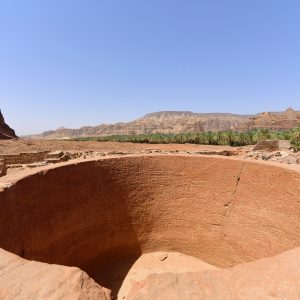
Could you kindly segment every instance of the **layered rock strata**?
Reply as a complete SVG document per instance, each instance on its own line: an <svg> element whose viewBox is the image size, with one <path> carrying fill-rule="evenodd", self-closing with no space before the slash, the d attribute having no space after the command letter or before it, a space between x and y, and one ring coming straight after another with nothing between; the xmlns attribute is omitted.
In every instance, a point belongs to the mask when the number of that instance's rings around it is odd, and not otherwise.
<svg viewBox="0 0 300 300"><path fill-rule="evenodd" d="M245 131L257 128L264 128L272 130L287 130L295 127L300 124L300 112L290 108L282 112L266 112L253 115L242 115L222 113L201 113L169 111L152 113L131 122L126 123L104 124L94 127L90 126L86 126L76 129L60 128L56 130L47 131L39 135L31 137L37 138L59 139L89 136L123 135L142 134L165 133L182 133L208 131L222 131L226 130L241 131Z"/></svg>

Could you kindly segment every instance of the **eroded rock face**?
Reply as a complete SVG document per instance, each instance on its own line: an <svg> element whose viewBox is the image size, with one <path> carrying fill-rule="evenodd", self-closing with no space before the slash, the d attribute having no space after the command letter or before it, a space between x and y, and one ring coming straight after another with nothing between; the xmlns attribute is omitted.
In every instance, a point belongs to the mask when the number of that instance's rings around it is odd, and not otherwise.
<svg viewBox="0 0 300 300"><path fill-rule="evenodd" d="M68 267L56 265L52 265L23 259L0 248L0 264L1 268L0 277L0 298L3 300L44 299L65 299L74 300L78 299L91 300L110 300L110 291L96 284L86 273L75 267Z"/></svg>
<svg viewBox="0 0 300 300"><path fill-rule="evenodd" d="M96 136L102 136L118 134L122 135L131 134L166 133L180 133L206 131L217 131L228 130L245 131L257 128L263 128L277 130L286 130L296 127L300 122L300 112L289 108L282 112L266 112L253 115L241 115L226 113L199 113L175 111L165 111L147 114L143 117L128 123L103 124L95 127L87 126L77 129L60 128L56 130L47 131L34 137L41 138L48 138L48 139L69 137Z"/></svg>
<svg viewBox="0 0 300 300"><path fill-rule="evenodd" d="M296 166L290 168L229 158L200 156L162 155L109 158L65 163L18 175L18 181L8 175L0 179L0 247L28 259L49 263L80 267L99 282L103 286L110 288L109 276L111 263L138 256L144 253L155 251L176 251L190 255L217 267L230 267L265 257L270 257L300 246L300 173Z"/></svg>
<svg viewBox="0 0 300 300"><path fill-rule="evenodd" d="M5 121L0 109L0 139L12 139L17 138L17 137L14 130L9 127L5 122Z"/></svg>

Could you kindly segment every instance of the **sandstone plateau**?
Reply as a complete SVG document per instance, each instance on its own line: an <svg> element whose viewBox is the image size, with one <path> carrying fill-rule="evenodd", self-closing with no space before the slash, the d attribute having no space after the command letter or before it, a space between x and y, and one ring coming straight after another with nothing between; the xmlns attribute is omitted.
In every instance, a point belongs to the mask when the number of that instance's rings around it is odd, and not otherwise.
<svg viewBox="0 0 300 300"><path fill-rule="evenodd" d="M163 133L180 133L206 131L220 131L225 130L244 131L256 128L264 128L278 130L283 130L290 129L297 126L300 122L300 112L289 108L285 111L281 112L266 112L253 115L243 115L224 113L200 113L173 111L169 111L153 113L148 114L143 117L131 122L126 123L104 124L94 127L90 126L86 126L79 129L74 129L60 128L56 130L47 131L31 138L48 139L69 138L89 136L123 135L138 134Z"/></svg>
<svg viewBox="0 0 300 300"><path fill-rule="evenodd" d="M0 109L0 140L3 139L13 139L17 138L17 137L14 130L9 127L5 122L5 121Z"/></svg>
<svg viewBox="0 0 300 300"><path fill-rule="evenodd" d="M266 162L256 162L230 157L199 155L162 154L132 155L99 157L59 163L9 174L0 178L0 247L4 249L0 254L0 295L5 295L7 299L38 299L39 295L47 295L43 299L108 299L110 288L113 296L123 299L300 299L300 263L299 258L300 236L300 166Z"/></svg>

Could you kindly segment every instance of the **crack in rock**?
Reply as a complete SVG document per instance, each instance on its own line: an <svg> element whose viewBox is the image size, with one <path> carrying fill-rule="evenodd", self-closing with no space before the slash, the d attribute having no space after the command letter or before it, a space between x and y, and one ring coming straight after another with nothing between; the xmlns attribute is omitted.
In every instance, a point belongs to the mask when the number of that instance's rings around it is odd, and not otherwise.
<svg viewBox="0 0 300 300"><path fill-rule="evenodd" d="M238 175L237 174L237 179L235 187L233 194L233 196L236 192L240 182L241 176L245 166L245 162L244 162L240 171Z"/></svg>

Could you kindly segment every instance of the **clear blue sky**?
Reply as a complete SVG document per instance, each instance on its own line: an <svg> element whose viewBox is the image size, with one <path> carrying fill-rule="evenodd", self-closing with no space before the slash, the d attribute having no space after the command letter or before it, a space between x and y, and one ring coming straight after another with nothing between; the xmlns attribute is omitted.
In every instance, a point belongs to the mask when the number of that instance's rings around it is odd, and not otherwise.
<svg viewBox="0 0 300 300"><path fill-rule="evenodd" d="M63 126L74 128L86 125L132 120L149 112L164 110L189 110L197 112L222 112L249 113L282 110L290 106L300 111L300 1L285 0L43 0L0 0L0 106L9 124L20 134L34 133Z"/></svg>

